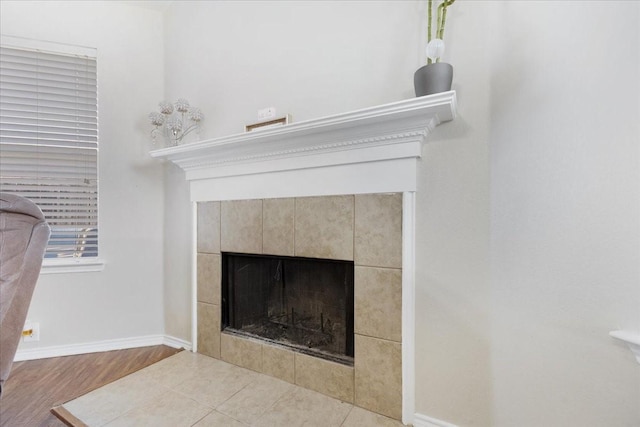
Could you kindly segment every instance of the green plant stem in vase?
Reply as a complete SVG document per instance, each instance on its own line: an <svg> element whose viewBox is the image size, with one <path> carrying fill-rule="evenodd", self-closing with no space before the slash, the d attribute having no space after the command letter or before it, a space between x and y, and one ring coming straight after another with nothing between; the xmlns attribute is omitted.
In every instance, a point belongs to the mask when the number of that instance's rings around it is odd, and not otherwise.
<svg viewBox="0 0 640 427"><path fill-rule="evenodd" d="M444 44L443 40L446 21L447 8L456 1L454 0L445 0L437 7L436 28L435 38L432 38L432 27L433 15L432 11L433 7L433 0L428 0L428 13L427 54L427 64L430 64L434 62L439 62L444 50Z"/></svg>

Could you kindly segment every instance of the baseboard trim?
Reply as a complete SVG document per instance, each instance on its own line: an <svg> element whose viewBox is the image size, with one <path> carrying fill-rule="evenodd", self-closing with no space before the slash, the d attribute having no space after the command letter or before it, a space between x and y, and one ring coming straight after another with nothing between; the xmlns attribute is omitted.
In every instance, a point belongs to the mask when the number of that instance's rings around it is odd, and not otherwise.
<svg viewBox="0 0 640 427"><path fill-rule="evenodd" d="M424 414L415 413L414 416L413 426L416 427L457 427L456 425L424 415Z"/></svg>
<svg viewBox="0 0 640 427"><path fill-rule="evenodd" d="M163 344L176 349L183 348L186 350L192 350L192 343L172 336L164 335L163 338L164 336Z"/></svg>
<svg viewBox="0 0 640 427"><path fill-rule="evenodd" d="M27 349L19 349L14 358L14 362L66 356L109 351L151 346L160 345L166 345L173 348L183 348L187 350L191 350L191 344L187 341L171 336L161 334L145 336L101 341L95 342Z"/></svg>

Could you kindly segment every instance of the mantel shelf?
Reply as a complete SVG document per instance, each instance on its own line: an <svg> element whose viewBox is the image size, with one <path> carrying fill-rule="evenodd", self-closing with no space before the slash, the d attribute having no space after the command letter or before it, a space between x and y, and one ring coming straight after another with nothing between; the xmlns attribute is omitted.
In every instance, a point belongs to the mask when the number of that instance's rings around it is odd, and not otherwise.
<svg viewBox="0 0 640 427"><path fill-rule="evenodd" d="M420 157L420 145L438 124L455 119L456 112L456 91L449 91L306 121L288 124L273 128L258 130L150 151L153 158L166 159L181 167L186 173L187 181L305 168L313 168L344 164L381 161L414 157Z"/></svg>

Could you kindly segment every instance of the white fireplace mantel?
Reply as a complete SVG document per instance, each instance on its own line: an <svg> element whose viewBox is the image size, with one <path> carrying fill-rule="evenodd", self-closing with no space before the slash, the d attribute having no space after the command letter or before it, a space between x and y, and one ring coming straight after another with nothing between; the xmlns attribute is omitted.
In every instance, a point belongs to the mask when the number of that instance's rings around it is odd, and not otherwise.
<svg viewBox="0 0 640 427"><path fill-rule="evenodd" d="M456 114L456 92L450 91L311 120L152 151L151 157L169 160L184 170L189 185L192 204L192 332L193 350L197 351L197 307L196 246L197 202L378 193L403 193L402 226L402 422L412 424L415 419L415 234L417 167L423 144L432 130L441 123L453 120Z"/></svg>
<svg viewBox="0 0 640 427"><path fill-rule="evenodd" d="M437 125L454 119L456 112L456 92L450 91L305 121L172 147L155 150L150 153L152 157L169 160L184 170L191 189L192 201L285 197L383 192L416 191L415 165L427 136Z"/></svg>

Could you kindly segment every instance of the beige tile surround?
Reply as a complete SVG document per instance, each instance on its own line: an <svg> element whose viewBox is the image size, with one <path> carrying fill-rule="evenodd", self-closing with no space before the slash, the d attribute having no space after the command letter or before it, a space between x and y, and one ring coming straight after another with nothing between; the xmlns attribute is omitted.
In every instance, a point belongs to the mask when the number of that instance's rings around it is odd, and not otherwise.
<svg viewBox="0 0 640 427"><path fill-rule="evenodd" d="M389 417L400 419L402 411L401 353L402 259L402 194L372 194L366 195L309 197L301 198L198 202L197 276L198 290L198 352L307 388ZM355 351L353 367L309 356L256 340L220 333L220 265L222 252L231 252L351 260L355 263L354 313Z"/></svg>

